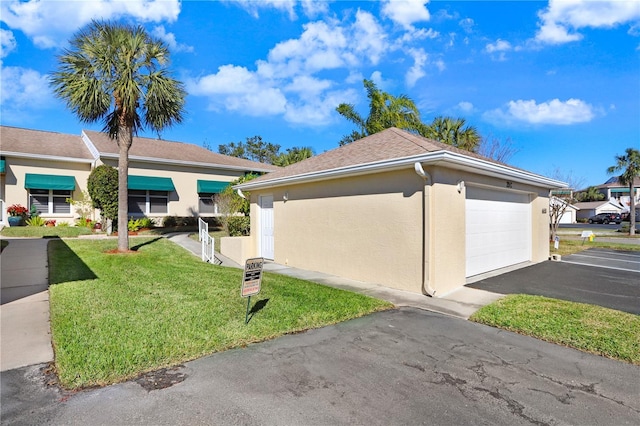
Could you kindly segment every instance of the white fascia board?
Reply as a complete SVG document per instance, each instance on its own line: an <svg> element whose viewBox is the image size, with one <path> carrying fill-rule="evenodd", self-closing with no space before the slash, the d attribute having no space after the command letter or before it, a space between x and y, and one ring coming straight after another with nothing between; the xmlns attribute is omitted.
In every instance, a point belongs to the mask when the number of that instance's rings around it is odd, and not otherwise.
<svg viewBox="0 0 640 426"><path fill-rule="evenodd" d="M242 171L255 171L268 173L274 171L270 169L250 168L239 166L224 165L220 164L195 162L176 160L136 156L129 156L129 160L149 163L178 165L187 166L191 166L207 168L215 168L227 170ZM107 153L109 154L102 153L101 158L115 159L119 158L118 154Z"/></svg>
<svg viewBox="0 0 640 426"><path fill-rule="evenodd" d="M17 152L12 152L2 151L1 154L6 157L22 158L31 159L42 160L59 161L72 163L93 164L94 160L92 159L87 159L67 157L36 154Z"/></svg>
<svg viewBox="0 0 640 426"><path fill-rule="evenodd" d="M93 157L94 157L94 161L100 158L100 154L98 150L88 136L83 130L81 134L81 138L85 145L88 149Z"/></svg>
<svg viewBox="0 0 640 426"><path fill-rule="evenodd" d="M424 165L441 165L446 167L468 171L479 174L508 179L508 180L548 188L563 188L568 187L566 183L525 171L460 154L444 151L437 151L431 153L415 156L406 157L332 169L286 177L271 179L258 182L250 181L233 187L236 189L248 190L255 189L277 187L292 184L314 182L342 177L355 176L372 173L402 169L409 166L413 167L415 162L419 162Z"/></svg>

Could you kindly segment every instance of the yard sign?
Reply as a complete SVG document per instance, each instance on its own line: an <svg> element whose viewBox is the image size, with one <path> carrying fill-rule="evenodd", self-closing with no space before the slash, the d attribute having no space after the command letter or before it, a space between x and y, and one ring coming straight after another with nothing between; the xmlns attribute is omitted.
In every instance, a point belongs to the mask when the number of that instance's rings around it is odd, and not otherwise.
<svg viewBox="0 0 640 426"><path fill-rule="evenodd" d="M260 291L262 276L264 262L264 258L260 257L261 258L252 258L246 260L245 265L241 289L241 297L248 297L245 319L245 324L248 324L248 316L250 305L250 300L251 296L259 293Z"/></svg>

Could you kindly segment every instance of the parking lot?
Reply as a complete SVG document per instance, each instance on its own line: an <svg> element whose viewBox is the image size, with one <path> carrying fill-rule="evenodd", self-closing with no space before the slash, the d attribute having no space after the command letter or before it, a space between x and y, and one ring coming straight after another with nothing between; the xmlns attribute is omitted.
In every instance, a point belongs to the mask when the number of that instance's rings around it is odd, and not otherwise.
<svg viewBox="0 0 640 426"><path fill-rule="evenodd" d="M561 262L548 261L504 274L479 281L467 286L503 294L524 294L539 295L553 298L597 305L640 315L640 252L594 249L589 249L577 254L563 256Z"/></svg>

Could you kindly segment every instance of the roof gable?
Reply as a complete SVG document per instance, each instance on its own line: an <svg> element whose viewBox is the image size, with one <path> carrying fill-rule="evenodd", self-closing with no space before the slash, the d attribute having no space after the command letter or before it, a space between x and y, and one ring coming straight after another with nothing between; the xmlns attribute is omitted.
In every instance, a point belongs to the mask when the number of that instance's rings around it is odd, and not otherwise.
<svg viewBox="0 0 640 426"><path fill-rule="evenodd" d="M275 186L293 182L329 179L339 175L372 173L384 169L412 166L414 161L426 161L447 163L452 167L464 168L494 176L508 176L520 181L534 182L548 188L567 187L564 183L509 166L474 153L423 137L392 127L335 149L291 165L240 185L239 189L246 189Z"/></svg>

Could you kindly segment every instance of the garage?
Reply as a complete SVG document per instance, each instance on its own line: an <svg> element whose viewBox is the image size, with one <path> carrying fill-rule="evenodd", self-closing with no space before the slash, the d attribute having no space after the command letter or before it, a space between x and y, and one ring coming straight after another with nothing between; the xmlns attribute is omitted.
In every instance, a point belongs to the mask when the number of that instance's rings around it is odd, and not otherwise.
<svg viewBox="0 0 640 426"><path fill-rule="evenodd" d="M531 207L529 194L491 189L481 187L467 186L466 191L465 237L466 241L466 277L472 276L524 262L531 261Z"/></svg>

